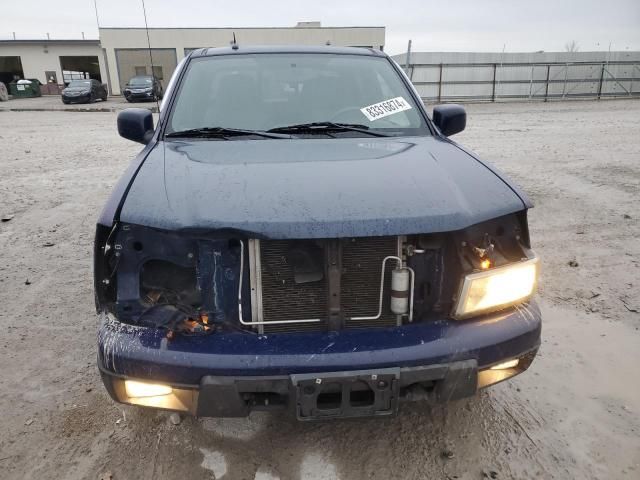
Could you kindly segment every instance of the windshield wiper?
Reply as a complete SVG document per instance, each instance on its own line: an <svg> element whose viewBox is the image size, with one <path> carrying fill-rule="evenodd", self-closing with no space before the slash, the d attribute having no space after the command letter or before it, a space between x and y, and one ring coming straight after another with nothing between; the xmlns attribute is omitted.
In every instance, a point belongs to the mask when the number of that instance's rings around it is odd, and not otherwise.
<svg viewBox="0 0 640 480"><path fill-rule="evenodd" d="M224 138L232 136L249 136L253 135L266 138L283 139L291 139L290 135L281 134L255 130L240 129L221 127L200 127L202 128L197 128L167 133L165 137L208 138L213 138L217 137Z"/></svg>
<svg viewBox="0 0 640 480"><path fill-rule="evenodd" d="M305 123L273 128L266 131L269 133L298 133L298 132L326 134L328 132L353 131L379 137L386 137L390 135L377 131L371 130L368 126L361 124L340 123L330 122L313 122L311 123Z"/></svg>

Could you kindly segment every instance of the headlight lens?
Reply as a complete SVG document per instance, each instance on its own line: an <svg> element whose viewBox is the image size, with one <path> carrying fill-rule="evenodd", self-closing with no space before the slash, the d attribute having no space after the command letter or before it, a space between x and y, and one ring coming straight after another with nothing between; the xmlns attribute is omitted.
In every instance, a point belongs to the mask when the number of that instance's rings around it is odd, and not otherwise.
<svg viewBox="0 0 640 480"><path fill-rule="evenodd" d="M466 276L463 283L459 299L454 311L454 318L460 319L479 314L499 310L526 300L534 294L536 289L538 273L538 257L528 260L482 272L473 273Z"/></svg>

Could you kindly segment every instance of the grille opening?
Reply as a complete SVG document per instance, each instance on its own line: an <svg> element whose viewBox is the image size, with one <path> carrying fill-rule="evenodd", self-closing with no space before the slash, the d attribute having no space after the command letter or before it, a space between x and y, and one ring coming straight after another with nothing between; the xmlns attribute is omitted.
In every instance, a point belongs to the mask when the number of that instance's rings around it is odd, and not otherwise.
<svg viewBox="0 0 640 480"><path fill-rule="evenodd" d="M335 409L340 407L342 402L342 395L341 386L335 383L333 384L328 384L324 387L322 392L318 395L317 400L317 408L321 410L330 410Z"/></svg>
<svg viewBox="0 0 640 480"><path fill-rule="evenodd" d="M355 407L359 407L370 406L374 404L375 397L374 393L365 382L359 381L354 384L350 392L350 405Z"/></svg>
<svg viewBox="0 0 640 480"><path fill-rule="evenodd" d="M243 398L247 406L253 406L272 407L285 406L287 402L286 397L278 393L274 392L252 392L243 394Z"/></svg>

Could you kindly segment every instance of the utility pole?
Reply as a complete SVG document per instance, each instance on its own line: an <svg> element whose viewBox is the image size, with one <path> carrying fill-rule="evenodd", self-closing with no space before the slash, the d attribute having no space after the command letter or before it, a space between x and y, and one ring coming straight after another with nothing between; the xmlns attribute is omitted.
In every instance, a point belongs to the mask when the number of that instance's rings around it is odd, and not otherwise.
<svg viewBox="0 0 640 480"><path fill-rule="evenodd" d="M412 41L413 40L409 39L405 61L405 70L408 76L409 73L411 53Z"/></svg>
<svg viewBox="0 0 640 480"><path fill-rule="evenodd" d="M100 25L98 13L97 0L94 0L94 6L96 18L96 23L99 31L100 28Z"/></svg>

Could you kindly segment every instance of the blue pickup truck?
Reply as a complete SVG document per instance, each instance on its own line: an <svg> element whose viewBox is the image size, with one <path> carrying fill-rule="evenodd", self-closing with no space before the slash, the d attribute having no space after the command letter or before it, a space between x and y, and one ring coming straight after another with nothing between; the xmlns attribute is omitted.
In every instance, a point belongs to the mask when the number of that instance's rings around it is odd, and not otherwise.
<svg viewBox="0 0 640 480"><path fill-rule="evenodd" d="M534 300L539 264L530 244L527 216L531 203L503 174L449 138L465 128L467 114L460 105L437 105L430 116L404 72L384 53L371 49L329 47L250 47L238 45L196 50L179 64L166 90L156 127L148 109L126 109L117 116L120 135L145 145L115 187L97 223L94 256L95 296L99 317L98 364L106 390L116 402L207 416L245 416L255 410L287 409L300 420L395 415L403 399L442 402L475 395L478 390L517 375L529 367L540 345L541 315Z"/></svg>

